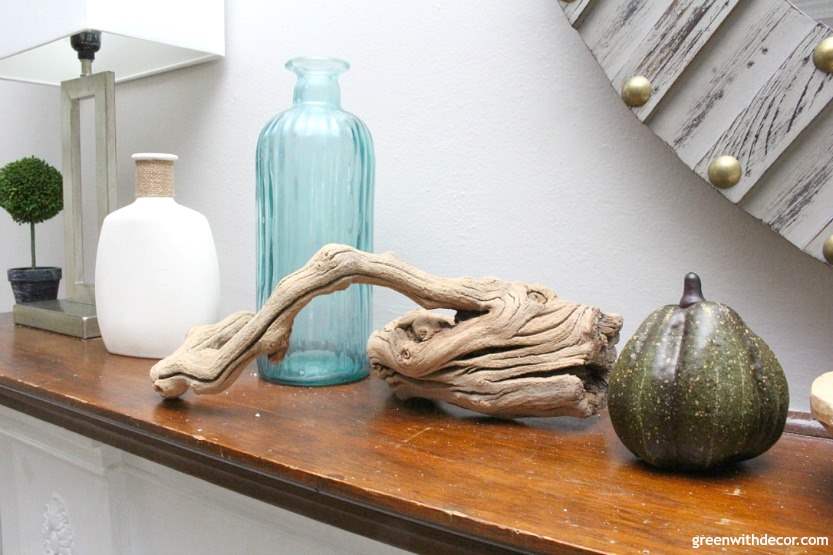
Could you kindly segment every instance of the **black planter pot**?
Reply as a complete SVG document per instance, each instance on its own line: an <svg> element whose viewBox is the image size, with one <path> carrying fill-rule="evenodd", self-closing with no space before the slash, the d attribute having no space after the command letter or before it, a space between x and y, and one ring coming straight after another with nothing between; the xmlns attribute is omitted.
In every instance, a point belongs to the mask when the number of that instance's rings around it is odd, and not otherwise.
<svg viewBox="0 0 833 555"><path fill-rule="evenodd" d="M61 268L55 267L38 267L34 268L29 267L8 269L8 279L10 283L17 303L22 303L49 300L56 300L59 284L62 275Z"/></svg>

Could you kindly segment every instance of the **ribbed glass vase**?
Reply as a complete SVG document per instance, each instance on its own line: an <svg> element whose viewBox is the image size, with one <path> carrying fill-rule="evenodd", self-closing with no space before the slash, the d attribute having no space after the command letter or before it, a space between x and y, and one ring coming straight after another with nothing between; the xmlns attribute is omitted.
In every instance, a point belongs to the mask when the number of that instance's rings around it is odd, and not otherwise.
<svg viewBox="0 0 833 555"><path fill-rule="evenodd" d="M263 305L280 279L304 265L319 248L328 243L344 243L362 250L373 250L374 157L372 140L368 129L357 117L341 109L338 76L349 68L349 63L336 59L295 58L285 65L297 75L292 107L267 123L258 138L256 167L257 181L257 306ZM366 342L371 331L371 287L354 285L346 290L316 298L296 316L287 354L281 363L275 365L262 356L258 361L260 376L265 379L291 385L318 386L351 382L367 376Z"/></svg>

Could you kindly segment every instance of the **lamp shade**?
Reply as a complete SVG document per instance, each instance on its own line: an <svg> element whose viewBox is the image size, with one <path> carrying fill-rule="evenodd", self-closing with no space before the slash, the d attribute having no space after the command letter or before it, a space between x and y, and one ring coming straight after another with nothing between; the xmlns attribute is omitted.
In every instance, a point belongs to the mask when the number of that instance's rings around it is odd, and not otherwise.
<svg viewBox="0 0 833 555"><path fill-rule="evenodd" d="M81 31L94 30L101 32L101 48L95 57L94 71L114 71L117 83L216 59L225 55L224 0L29 0L25 2L7 2L0 23L0 78L59 86L61 81L78 77L81 68L76 53L70 45L69 37Z"/></svg>

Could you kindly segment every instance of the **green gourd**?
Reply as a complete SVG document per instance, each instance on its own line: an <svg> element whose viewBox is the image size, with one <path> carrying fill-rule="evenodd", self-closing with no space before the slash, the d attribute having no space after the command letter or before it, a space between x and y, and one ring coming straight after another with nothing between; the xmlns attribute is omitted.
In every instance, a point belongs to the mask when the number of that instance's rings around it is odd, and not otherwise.
<svg viewBox="0 0 833 555"><path fill-rule="evenodd" d="M649 316L625 346L610 376L608 405L613 427L625 446L641 459L653 466L683 470L701 470L758 456L771 447L783 432L789 404L788 385L782 368L768 345L749 329L737 313L727 305L706 301L702 295L700 278L691 272L685 278L684 294L679 304L664 306Z"/></svg>

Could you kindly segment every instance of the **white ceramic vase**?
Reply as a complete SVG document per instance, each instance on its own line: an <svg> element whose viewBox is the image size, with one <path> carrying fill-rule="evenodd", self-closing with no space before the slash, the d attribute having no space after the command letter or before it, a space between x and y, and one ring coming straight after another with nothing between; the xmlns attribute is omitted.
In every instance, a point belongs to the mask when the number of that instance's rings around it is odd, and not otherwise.
<svg viewBox="0 0 833 555"><path fill-rule="evenodd" d="M174 201L174 166L177 156L166 154L135 154L136 170L136 200L130 205L113 212L105 218L99 239L95 275L95 293L98 321L105 346L110 353L138 357L161 358L170 354L182 343L191 326L216 322L219 306L219 271L215 245L207 219L201 214Z"/></svg>

